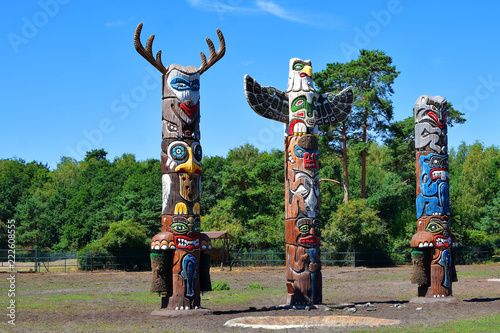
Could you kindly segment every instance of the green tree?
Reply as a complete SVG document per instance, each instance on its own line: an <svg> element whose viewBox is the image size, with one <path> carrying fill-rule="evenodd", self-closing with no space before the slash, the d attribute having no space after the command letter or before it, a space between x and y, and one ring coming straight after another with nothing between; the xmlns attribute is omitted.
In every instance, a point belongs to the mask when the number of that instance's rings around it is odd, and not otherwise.
<svg viewBox="0 0 500 333"><path fill-rule="evenodd" d="M354 86L354 98L352 115L341 126L341 135L336 137L342 141L344 168L344 182L349 190L349 182L347 168L347 156L345 152L348 146L347 142L349 137L360 137L360 141L366 148L361 150L361 175L360 194L361 198L366 198L366 163L367 143L369 139L369 131L384 136L393 117L392 101L388 98L393 94L392 86L399 73L392 64L392 58L386 55L384 51L374 50L361 50L359 57L346 64L335 63L327 65L327 69L319 73L316 73L314 77L320 93L331 91L336 92L349 85ZM326 140L331 146L335 146L332 142L335 136Z"/></svg>
<svg viewBox="0 0 500 333"><path fill-rule="evenodd" d="M348 250L364 250L385 249L386 245L386 229L382 220L378 217L377 212L367 206L366 201L362 199L360 200L352 200L339 206L338 210L332 214L331 223L325 227L324 236L323 238L334 247L337 251Z"/></svg>

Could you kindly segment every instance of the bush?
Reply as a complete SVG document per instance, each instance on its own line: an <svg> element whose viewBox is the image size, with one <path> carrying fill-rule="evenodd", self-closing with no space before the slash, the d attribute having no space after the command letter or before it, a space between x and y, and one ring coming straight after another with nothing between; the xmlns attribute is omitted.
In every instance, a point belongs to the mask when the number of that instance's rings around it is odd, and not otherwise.
<svg viewBox="0 0 500 333"><path fill-rule="evenodd" d="M212 284L212 291L216 291L221 290L219 291L226 290L230 290L230 288L227 282L223 281L222 281Z"/></svg>
<svg viewBox="0 0 500 333"><path fill-rule="evenodd" d="M256 282L252 284L249 284L249 289L255 289L262 290L265 288L257 282Z"/></svg>

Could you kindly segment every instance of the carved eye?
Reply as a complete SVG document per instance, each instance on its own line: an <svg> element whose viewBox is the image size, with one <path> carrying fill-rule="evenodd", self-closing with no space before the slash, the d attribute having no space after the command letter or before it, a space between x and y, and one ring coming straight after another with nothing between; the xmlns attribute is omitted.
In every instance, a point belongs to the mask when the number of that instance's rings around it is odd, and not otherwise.
<svg viewBox="0 0 500 333"><path fill-rule="evenodd" d="M295 149L295 155L300 158L302 158L304 155L304 150L299 146L295 146L294 151Z"/></svg>
<svg viewBox="0 0 500 333"><path fill-rule="evenodd" d="M300 63L296 63L295 65L294 63L293 69L297 71L302 70L304 67L304 65Z"/></svg>
<svg viewBox="0 0 500 333"><path fill-rule="evenodd" d="M188 154L187 147L185 143L180 141L177 141L170 144L168 152L171 158L177 162L179 163L183 162L188 159Z"/></svg>
<svg viewBox="0 0 500 333"><path fill-rule="evenodd" d="M430 222L427 226L426 230L430 232L435 233L439 232L443 230L443 227L439 224L435 222Z"/></svg>
<svg viewBox="0 0 500 333"><path fill-rule="evenodd" d="M176 77L170 81L170 86L175 89L178 90L183 90L190 89L190 82L180 77Z"/></svg>
<svg viewBox="0 0 500 333"><path fill-rule="evenodd" d="M308 233L310 230L310 226L307 224L303 224L305 225L302 225L299 227L299 231L302 233Z"/></svg>
<svg viewBox="0 0 500 333"><path fill-rule="evenodd" d="M173 223L171 224L171 228L175 231L179 233L184 233L189 230L188 229L187 225L185 223L177 222L178 223Z"/></svg>
<svg viewBox="0 0 500 333"><path fill-rule="evenodd" d="M194 143L192 149L194 158L197 162L201 162L202 158L202 148L200 144L196 143Z"/></svg>
<svg viewBox="0 0 500 333"><path fill-rule="evenodd" d="M200 87L200 84L198 79L197 79L195 80L194 80L190 82L190 86L191 90L198 91Z"/></svg>

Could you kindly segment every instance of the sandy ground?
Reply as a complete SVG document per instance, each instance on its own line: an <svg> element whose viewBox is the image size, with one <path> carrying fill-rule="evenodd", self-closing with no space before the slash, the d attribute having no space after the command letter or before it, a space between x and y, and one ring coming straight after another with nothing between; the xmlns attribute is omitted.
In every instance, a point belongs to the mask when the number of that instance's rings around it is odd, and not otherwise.
<svg viewBox="0 0 500 333"><path fill-rule="evenodd" d="M270 332L264 329L230 328L223 326L228 320L243 317L271 316L275 317L290 316L322 317L341 316L378 318L399 321L401 326L448 322L460 319L476 318L500 312L500 282L487 280L500 278L500 265L458 266L459 281L453 284L454 295L460 300L457 304L416 304L407 302L416 295L417 287L410 283L411 267L379 268L350 268L328 267L323 269L323 304L314 310L280 309L276 307L285 303L285 267L259 268L236 268L231 271L214 268L211 272L212 283L223 281L228 283L230 290L205 293L202 297L202 306L211 310L211 314L200 316L183 316L172 318L152 316L151 312L159 307L160 301L157 295L148 293L151 276L150 272L120 272L16 274L16 325L13 330L20 332L145 332ZM357 328L352 327L289 329L290 332L326 332L349 331ZM7 284L2 282L0 286L2 307L7 315ZM351 310L333 308L337 303L355 303ZM6 321L6 316L2 315L3 319L0 325L0 331L12 328ZM8 274L0 274L3 281ZM290 318L290 322L297 322L297 318Z"/></svg>

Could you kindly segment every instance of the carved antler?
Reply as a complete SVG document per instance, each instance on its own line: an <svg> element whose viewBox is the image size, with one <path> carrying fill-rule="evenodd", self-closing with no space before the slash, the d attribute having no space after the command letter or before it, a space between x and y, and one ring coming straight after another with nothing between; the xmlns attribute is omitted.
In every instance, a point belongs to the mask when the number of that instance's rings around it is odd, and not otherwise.
<svg viewBox="0 0 500 333"><path fill-rule="evenodd" d="M225 42L224 37L221 31L217 28L217 32L220 44L219 49L216 53L215 48L213 43L210 38L206 38L206 41L210 50L209 60L207 62L205 54L202 52L200 52L201 56L201 65L199 69L200 75L210 68L214 64L224 56L225 52Z"/></svg>
<svg viewBox="0 0 500 333"><path fill-rule="evenodd" d="M146 44L146 48L144 48L140 40L140 36L143 24L144 23L140 23L137 27L135 32L134 39L134 45L137 52L141 55L164 75L167 71L167 70L162 63L161 58L161 49L157 54L155 59L152 53L152 46L155 35L154 34L149 37ZM213 48L213 43L212 46Z"/></svg>

